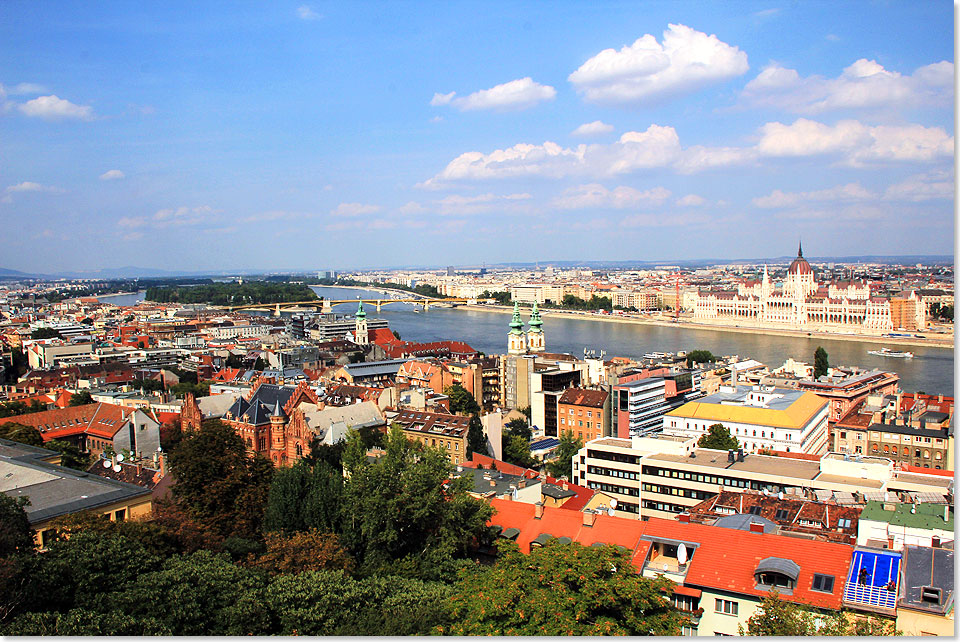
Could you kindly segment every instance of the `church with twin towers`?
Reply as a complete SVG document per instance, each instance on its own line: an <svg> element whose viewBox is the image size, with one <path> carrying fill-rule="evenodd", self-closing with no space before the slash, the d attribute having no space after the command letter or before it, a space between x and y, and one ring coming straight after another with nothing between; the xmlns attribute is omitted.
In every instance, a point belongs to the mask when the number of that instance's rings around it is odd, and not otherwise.
<svg viewBox="0 0 960 642"><path fill-rule="evenodd" d="M529 328L527 332L523 331L523 323L521 319L518 305L515 301L512 320L509 325L510 329L508 333L508 355L521 355L531 353L545 352L545 341L538 307L535 301L528 324Z"/></svg>

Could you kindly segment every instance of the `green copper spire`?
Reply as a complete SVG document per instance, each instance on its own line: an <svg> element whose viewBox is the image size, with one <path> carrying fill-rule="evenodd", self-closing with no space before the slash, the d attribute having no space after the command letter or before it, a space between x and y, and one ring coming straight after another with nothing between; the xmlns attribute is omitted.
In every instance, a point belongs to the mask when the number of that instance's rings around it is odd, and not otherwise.
<svg viewBox="0 0 960 642"><path fill-rule="evenodd" d="M534 303L532 311L529 322L530 332L537 333L542 332L541 325L542 327L542 321L539 313L538 306L536 302Z"/></svg>
<svg viewBox="0 0 960 642"><path fill-rule="evenodd" d="M509 325L511 329L509 333L518 335L523 333L522 332L523 323L521 319L518 306L518 302L515 302L513 316L511 321Z"/></svg>
<svg viewBox="0 0 960 642"><path fill-rule="evenodd" d="M360 300L359 303L358 310L356 314L356 318L365 318L366 314L363 309L362 300Z"/></svg>

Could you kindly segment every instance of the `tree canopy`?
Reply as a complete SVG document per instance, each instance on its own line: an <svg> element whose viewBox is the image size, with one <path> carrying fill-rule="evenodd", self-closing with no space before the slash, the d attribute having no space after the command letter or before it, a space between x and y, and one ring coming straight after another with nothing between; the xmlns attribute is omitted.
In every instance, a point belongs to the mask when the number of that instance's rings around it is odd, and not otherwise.
<svg viewBox="0 0 960 642"><path fill-rule="evenodd" d="M695 363L712 363L717 361L717 357L707 350L697 349L688 352L686 356L686 363L689 368Z"/></svg>
<svg viewBox="0 0 960 642"><path fill-rule="evenodd" d="M775 589L765 598L756 612L748 619L746 629L740 624L739 629L740 635L761 636L865 636L900 635L893 622L876 617L845 612L821 612L810 607L782 600Z"/></svg>
<svg viewBox="0 0 960 642"><path fill-rule="evenodd" d="M814 359L814 372L813 374L815 380L822 376L827 374L829 369L828 354L822 347L818 346L815 352Z"/></svg>
<svg viewBox="0 0 960 642"><path fill-rule="evenodd" d="M728 428L719 423L710 426L707 433L701 436L698 442L698 447L722 450L735 450L741 447L736 437L732 436Z"/></svg>
<svg viewBox="0 0 960 642"><path fill-rule="evenodd" d="M470 415L480 413L480 407L472 394L462 387L458 382L449 386L444 389L444 394L448 396L450 404L450 410L455 414Z"/></svg>
<svg viewBox="0 0 960 642"><path fill-rule="evenodd" d="M630 560L630 554L613 546L585 547L577 543L565 544L553 541L524 555L514 542L498 542L501 557L492 568L477 567L463 570L450 599L453 623L439 632L460 636L471 635L515 636L520 635L558 636L565 635L678 635L686 618L664 598L663 592L673 584L667 579L648 579L637 574Z"/></svg>
<svg viewBox="0 0 960 642"><path fill-rule="evenodd" d="M583 441L579 438L575 438L572 430L566 430L561 433L560 438L560 443L554 452L554 458L547 463L547 469L550 474L555 477L565 477L572 480L572 459L583 446Z"/></svg>

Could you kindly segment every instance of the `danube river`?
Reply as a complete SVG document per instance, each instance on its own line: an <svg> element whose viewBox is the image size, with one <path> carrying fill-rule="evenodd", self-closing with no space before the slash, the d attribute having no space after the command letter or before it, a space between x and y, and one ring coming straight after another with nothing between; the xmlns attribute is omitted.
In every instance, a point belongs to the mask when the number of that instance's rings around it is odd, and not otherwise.
<svg viewBox="0 0 960 642"><path fill-rule="evenodd" d="M663 326L593 321L585 319L546 315L543 320L547 351L583 356L584 349L604 352L606 357L619 356L638 358L648 352L675 352L683 350L704 349L718 355L738 355L742 358L754 358L772 368L779 367L788 357L812 363L816 347L821 346L828 352L830 364L886 369L899 373L904 391L953 394L954 378L953 349L925 347L910 347L914 359L901 359L868 355L867 351L883 347L882 340L876 343L757 334L744 334L678 326ZM410 304L390 304L378 315L371 306L365 307L369 318L382 317L406 340L425 342L441 340L460 340L487 354L505 354L509 318L507 314L475 310L435 308L419 313ZM359 289L328 287L312 287L319 296L334 299L354 299L361 295L366 299L389 298L386 294ZM109 302L120 305L132 305L143 297L141 293L111 298ZM333 309L339 314L352 314L357 310L354 304L341 304ZM529 311L523 317L526 323Z"/></svg>

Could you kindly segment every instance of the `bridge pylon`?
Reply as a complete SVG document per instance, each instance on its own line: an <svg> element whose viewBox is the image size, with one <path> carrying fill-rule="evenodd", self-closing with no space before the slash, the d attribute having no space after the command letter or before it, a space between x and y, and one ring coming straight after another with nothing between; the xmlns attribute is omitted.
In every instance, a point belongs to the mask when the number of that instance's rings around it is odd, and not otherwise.
<svg viewBox="0 0 960 642"><path fill-rule="evenodd" d="M274 317L279 317L281 316L281 312L280 303L277 303L276 306L275 310L273 314Z"/></svg>
<svg viewBox="0 0 960 642"><path fill-rule="evenodd" d="M378 299L376 302L376 310L378 314L381 312L382 302L382 300Z"/></svg>
<svg viewBox="0 0 960 642"><path fill-rule="evenodd" d="M324 298L322 302L321 311L322 313L327 314L332 313L332 306L329 299Z"/></svg>

